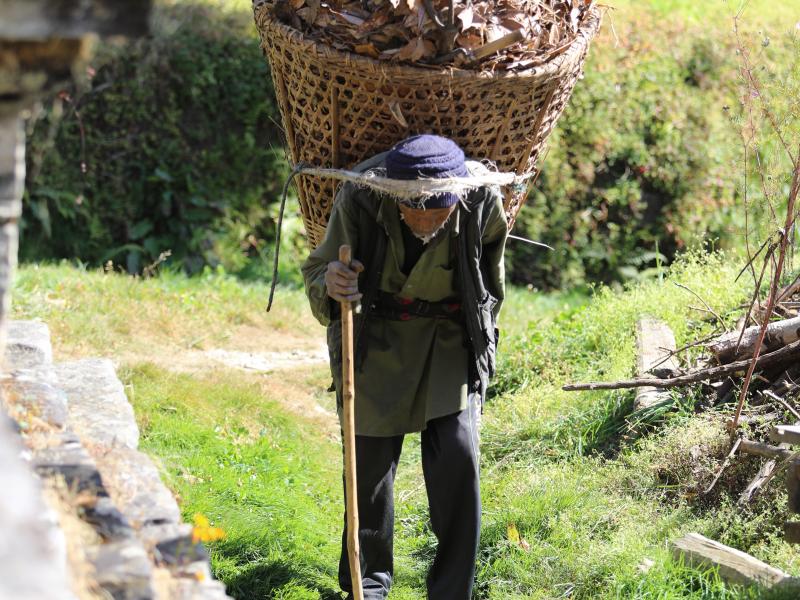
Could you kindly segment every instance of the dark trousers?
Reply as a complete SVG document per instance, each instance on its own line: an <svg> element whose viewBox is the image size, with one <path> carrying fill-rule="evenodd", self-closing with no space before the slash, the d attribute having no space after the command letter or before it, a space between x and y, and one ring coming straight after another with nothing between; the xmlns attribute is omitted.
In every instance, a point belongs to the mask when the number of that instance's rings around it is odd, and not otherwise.
<svg viewBox="0 0 800 600"><path fill-rule="evenodd" d="M478 402L472 402L469 408L457 413L429 421L421 436L422 463L428 499L432 529L438 540L435 558L427 578L428 599L433 600L470 600L472 591L480 527L480 510L478 435ZM391 437L356 436L356 448L361 568L365 600L386 599L393 578L394 481L403 441L403 435ZM346 540L346 516L339 570L339 581L342 589L349 594L352 590Z"/></svg>

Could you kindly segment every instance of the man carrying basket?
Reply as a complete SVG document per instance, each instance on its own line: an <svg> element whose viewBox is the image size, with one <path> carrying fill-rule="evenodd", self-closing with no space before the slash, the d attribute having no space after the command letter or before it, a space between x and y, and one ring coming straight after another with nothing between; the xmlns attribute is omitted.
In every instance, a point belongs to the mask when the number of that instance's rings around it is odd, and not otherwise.
<svg viewBox="0 0 800 600"><path fill-rule="evenodd" d="M413 201L398 199L347 183L339 190L323 240L302 267L313 315L327 327L331 366L341 415L342 381L341 328L339 301L361 301L361 312L355 316L355 416L358 516L364 598L386 599L393 577L393 482L406 433L421 432L422 462L433 530L439 542L427 580L428 597L434 600L468 600L471 596L480 528L478 422L489 379L493 375L497 339L496 320L504 294L503 256L508 228L499 187L481 187L463 194L443 193ZM468 177L487 171L480 163L466 160L463 152L451 139L419 134L356 166L356 171L375 171L391 179ZM344 592L353 593L344 534L338 580ZM348 265L338 261L339 247L348 244L356 260Z"/></svg>

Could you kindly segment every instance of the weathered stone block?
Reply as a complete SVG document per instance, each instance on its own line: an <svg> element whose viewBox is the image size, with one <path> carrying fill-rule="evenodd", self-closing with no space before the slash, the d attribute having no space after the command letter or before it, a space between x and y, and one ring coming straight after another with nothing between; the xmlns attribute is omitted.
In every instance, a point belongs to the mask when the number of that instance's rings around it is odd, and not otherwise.
<svg viewBox="0 0 800 600"><path fill-rule="evenodd" d="M152 581L152 568L146 552L138 541L132 539L118 542L112 542L89 550L88 556L96 570L95 579L100 586L116 600L152 600L155 596Z"/></svg>
<svg viewBox="0 0 800 600"><path fill-rule="evenodd" d="M109 494L116 504L137 529L144 525L180 522L181 518L177 503L171 492L163 484L158 470L149 457L135 450L128 448L115 448L96 454L95 458Z"/></svg>
<svg viewBox="0 0 800 600"><path fill-rule="evenodd" d="M191 540L193 527L187 523L179 522L181 523L170 523L145 525L137 531L137 535L144 545L146 549L150 552L160 544L179 538Z"/></svg>
<svg viewBox="0 0 800 600"><path fill-rule="evenodd" d="M111 499L106 495L96 497L92 503L88 503L83 509L83 519L92 525L98 534L107 540L121 540L134 537L134 532L127 519L123 513L116 507Z"/></svg>
<svg viewBox="0 0 800 600"><path fill-rule="evenodd" d="M34 450L32 464L36 472L45 477L62 476L69 490L77 493L87 493L92 496L106 495L101 476L94 462L74 435L70 433L64 433L57 437L53 446Z"/></svg>
<svg viewBox="0 0 800 600"><path fill-rule="evenodd" d="M18 233L17 223L13 220L0 224L0 350L5 347L6 333L6 321L10 310L12 275L17 263ZM0 219L4 210L13 211L14 207L0 198Z"/></svg>
<svg viewBox="0 0 800 600"><path fill-rule="evenodd" d="M6 386L7 402L22 410L26 415L35 416L56 428L63 428L67 421L67 398L63 391L47 383L37 381L27 375L17 375L9 380Z"/></svg>
<svg viewBox="0 0 800 600"><path fill-rule="evenodd" d="M24 121L13 111L0 110L0 219L17 219L21 213L21 199L24 188L25 174L25 140ZM16 246L13 246L14 253L8 256L16 261ZM0 107L4 103L0 102Z"/></svg>
<svg viewBox="0 0 800 600"><path fill-rule="evenodd" d="M193 579L182 578L174 580L171 586L170 593L170 600L230 600L226 594L224 585L220 582L215 580L210 580L200 581Z"/></svg>
<svg viewBox="0 0 800 600"><path fill-rule="evenodd" d="M168 524L148 526L139 531L138 534L145 547L153 556L157 565L172 567L191 564L195 562L208 560L208 554L202 543L194 542L192 534L193 529L191 525L183 523L179 525Z"/></svg>
<svg viewBox="0 0 800 600"><path fill-rule="evenodd" d="M127 447L135 449L138 445L139 432L133 410L126 396L121 382L117 377L113 363L107 359L85 359L72 362L56 364L55 369L59 387L66 393L68 401L68 414L67 425L89 444L108 448L117 447Z"/></svg>
<svg viewBox="0 0 800 600"><path fill-rule="evenodd" d="M36 321L9 320L8 324L5 356L8 368L12 370L25 369L31 369L52 364L53 358L51 340L49 329L45 323Z"/></svg>
<svg viewBox="0 0 800 600"><path fill-rule="evenodd" d="M21 446L9 428L4 415L0 414L0 486L3 491L0 498L0 599L27 600L68 600L72 597L64 573L63 548L56 547L52 533L51 514L44 508L38 483L20 458Z"/></svg>

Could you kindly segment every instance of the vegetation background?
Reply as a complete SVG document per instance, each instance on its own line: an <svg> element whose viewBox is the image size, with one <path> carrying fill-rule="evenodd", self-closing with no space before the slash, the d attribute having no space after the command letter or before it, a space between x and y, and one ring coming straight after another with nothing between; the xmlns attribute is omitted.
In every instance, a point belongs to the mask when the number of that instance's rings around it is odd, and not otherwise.
<svg viewBox="0 0 800 600"><path fill-rule="evenodd" d="M258 45L248 1L184 0L158 3L151 37L123 47L106 47L78 84L52 100L31 128L21 252L23 260L76 259L97 266L110 260L135 274L169 250L169 264L194 274L209 265L246 278L264 278L272 252L276 204L288 168L268 67ZM749 168L748 194L754 199L751 218L758 218L760 187L752 165L741 164L739 73L731 18L739 4L717 0L692 9L689 3L661 0L641 3L619 2L606 12L605 26L591 53L586 72L555 132L539 180L519 218L517 233L552 245L557 251L547 254L528 246L511 244L508 264L511 281L549 290L595 282L620 282L647 276L682 250L699 245L716 248L741 246L743 174ZM780 3L750 2L743 15L746 43L754 46L776 95L790 98L792 90L779 88L798 78L798 38L790 10ZM304 249L300 222L289 222L289 265Z"/></svg>
<svg viewBox="0 0 800 600"><path fill-rule="evenodd" d="M666 542L688 531L699 531L800 576L800 551L781 541L787 501L778 481L748 510L736 508L736 499L758 463L741 459L707 497L698 493L710 483L728 449L723 425L731 406L702 411L697 390L676 391L670 402L644 414L632 414L633 394L627 391L568 394L559 389L566 379L628 377L634 366L634 323L645 312L668 321L681 344L709 332L713 325L676 281L700 294L729 325L739 317L751 283L737 277L746 247L774 229L790 171L773 138L750 121L742 85L741 49L747 50L763 83L763 99L775 112L788 139L800 142L800 7L768 1L615 0L567 111L554 134L539 180L519 218L517 233L553 245L554 253L510 243L507 267L513 284L502 317L501 365L484 417L482 466L485 503L476 599L626 598L693 599L771 598L779 595L726 586L713 570L692 570L671 557ZM43 318L52 328L57 358L109 353L115 359L138 417L145 447L159 462L188 520L198 511L226 530L227 538L211 545L214 570L237 600L337 598L336 569L341 521L341 450L325 364L300 364L286 371L243 371L213 361L213 352L316 351L324 338L305 305L296 269L306 249L299 217L290 217L276 312L264 314L278 196L287 168L268 69L260 52L248 0L162 0L156 4L152 37L126 46L106 46L78 83L47 102L30 127L20 271L14 294L17 318ZM420 473L418 439L409 436L398 481L397 576L391 600L421 598L434 545ZM731 17L743 6L738 43Z"/></svg>

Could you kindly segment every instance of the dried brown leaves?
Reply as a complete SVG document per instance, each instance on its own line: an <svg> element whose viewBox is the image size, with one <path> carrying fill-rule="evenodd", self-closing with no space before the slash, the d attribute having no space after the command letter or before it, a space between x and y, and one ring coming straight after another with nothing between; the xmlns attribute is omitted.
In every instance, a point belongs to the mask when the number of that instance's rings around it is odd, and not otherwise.
<svg viewBox="0 0 800 600"><path fill-rule="evenodd" d="M545 62L567 49L595 0L390 0L274 0L273 13L283 22L301 31L308 37L337 49L377 59L424 65L434 64L486 70L525 70Z"/></svg>

